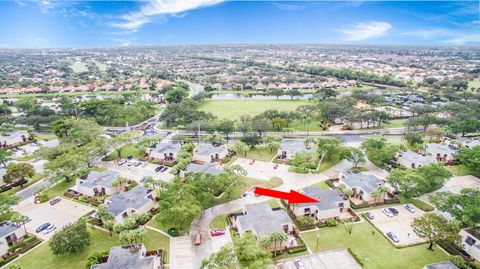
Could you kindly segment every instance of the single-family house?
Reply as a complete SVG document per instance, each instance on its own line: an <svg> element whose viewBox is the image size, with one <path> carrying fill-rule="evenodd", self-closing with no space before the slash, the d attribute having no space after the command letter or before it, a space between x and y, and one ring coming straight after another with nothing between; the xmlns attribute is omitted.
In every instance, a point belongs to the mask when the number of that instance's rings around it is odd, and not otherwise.
<svg viewBox="0 0 480 269"><path fill-rule="evenodd" d="M0 134L0 148L7 148L15 146L28 141L29 137L28 132L20 130L16 131L10 132L8 132Z"/></svg>
<svg viewBox="0 0 480 269"><path fill-rule="evenodd" d="M272 233L279 232L284 232L289 235L294 229L293 223L286 212L283 209L273 210L267 202L245 205L243 209L243 215L236 216L236 226L240 236L244 235L246 233L252 233L258 238L262 238L269 237Z"/></svg>
<svg viewBox="0 0 480 269"><path fill-rule="evenodd" d="M433 264L429 264L424 266L423 269L460 269L451 262L449 261L444 261L442 262L435 263Z"/></svg>
<svg viewBox="0 0 480 269"><path fill-rule="evenodd" d="M476 228L462 229L460 232L461 240L463 247L464 251L467 253L473 258L479 262L480 262L480 228L478 227Z"/></svg>
<svg viewBox="0 0 480 269"><path fill-rule="evenodd" d="M477 146L480 146L480 138L476 137L478 138L461 138L457 140L465 147L470 148Z"/></svg>
<svg viewBox="0 0 480 269"><path fill-rule="evenodd" d="M85 176L78 178L76 182L76 185L69 189L70 190L77 193L81 193L82 195L87 197L108 195L109 196L123 189L126 186L113 186L115 181L118 179L119 175L117 172L111 171L101 172L93 171Z"/></svg>
<svg viewBox="0 0 480 269"><path fill-rule="evenodd" d="M449 163L453 161L455 159L454 154L459 150L458 146L451 144L428 143L425 147L425 154L427 154L432 156L439 162Z"/></svg>
<svg viewBox="0 0 480 269"><path fill-rule="evenodd" d="M195 149L194 153L193 154L193 161L201 164L209 162L221 162L228 154L228 150L226 146L222 144L198 144Z"/></svg>
<svg viewBox="0 0 480 269"><path fill-rule="evenodd" d="M305 140L295 139L285 139L280 142L280 145L277 154L279 159L286 160L291 160L296 153L307 152L311 152L315 151L314 146L313 148L311 144L305 143Z"/></svg>
<svg viewBox="0 0 480 269"><path fill-rule="evenodd" d="M359 199L365 203L370 204L381 202L384 199L375 198L373 194L377 188L386 183L380 179L373 175L369 175L362 173L356 173L348 171L339 172L338 179L334 184L338 187L343 184L347 189L351 189L353 192L353 198Z"/></svg>
<svg viewBox="0 0 480 269"><path fill-rule="evenodd" d="M0 223L0 256L2 256L8 253L8 249L23 239L26 234L24 228L10 222L7 221L5 222Z"/></svg>
<svg viewBox="0 0 480 269"><path fill-rule="evenodd" d="M319 222L323 222L330 219L335 219L339 220L351 217L344 214L349 212L350 208L350 204L347 198L342 195L339 191L335 189L331 190L323 190L318 187L308 187L301 190L301 193L318 201L314 203L304 203L289 207L292 209L295 216L309 216L313 218Z"/></svg>
<svg viewBox="0 0 480 269"><path fill-rule="evenodd" d="M398 164L406 168L415 168L413 169L429 164L437 162L433 156L425 155L426 156L417 153L410 150L408 150L398 154L396 161Z"/></svg>
<svg viewBox="0 0 480 269"><path fill-rule="evenodd" d="M188 165L185 170L185 173L201 173L199 172L207 173L215 175L218 175L224 172L223 171L216 163L208 163L200 164L192 163Z"/></svg>
<svg viewBox="0 0 480 269"><path fill-rule="evenodd" d="M125 192L121 192L108 197L105 201L108 207L109 211L113 214L115 222L118 223L122 221L126 218L134 213L144 213L150 211L155 208L155 202L156 196L155 192L149 189L142 186L137 186L131 190Z"/></svg>
<svg viewBox="0 0 480 269"><path fill-rule="evenodd" d="M166 162L173 162L176 160L177 156L180 151L181 147L181 143L167 142L165 143L159 143L155 145L155 147L150 149L149 156L152 159L158 160Z"/></svg>
<svg viewBox="0 0 480 269"><path fill-rule="evenodd" d="M155 269L159 269L163 268L160 256L155 252L151 256L151 253L147 251L143 244L135 244L137 245L121 246L116 246L111 248L109 254L107 261L104 263L96 264L91 266L91 269Z"/></svg>

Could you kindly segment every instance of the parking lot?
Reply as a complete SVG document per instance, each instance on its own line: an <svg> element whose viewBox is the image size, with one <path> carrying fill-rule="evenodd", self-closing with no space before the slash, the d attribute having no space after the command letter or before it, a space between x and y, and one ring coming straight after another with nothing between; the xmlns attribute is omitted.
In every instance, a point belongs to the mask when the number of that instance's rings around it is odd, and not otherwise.
<svg viewBox="0 0 480 269"><path fill-rule="evenodd" d="M276 265L276 269L297 269L294 261L299 258L303 264L302 268L307 269L336 269L340 268L345 269L359 269L363 268L360 266L346 249L338 249L336 250L327 251L299 257L282 260L278 261Z"/></svg>
<svg viewBox="0 0 480 269"><path fill-rule="evenodd" d="M398 237L399 241L398 243L395 243L389 238L391 242L397 245L407 245L424 242L425 241L416 235L411 226L414 218L418 218L426 213L412 205L413 208L415 208L415 213L412 213L406 209L403 205L398 205L396 206L391 206L391 208L395 208L399 212L397 216L389 217L382 212L384 208L369 210L374 216L374 219L370 221L386 235L388 232L392 232Z"/></svg>
<svg viewBox="0 0 480 269"><path fill-rule="evenodd" d="M150 176L157 180L168 181L173 180L173 175L169 173L170 168L163 172L155 172L155 168L159 166L154 164L149 163L144 167L140 166L134 167L136 166L129 166L126 164L120 165L112 161L108 162L100 162L100 166L105 168L108 170L118 172L120 175L122 177L139 181L142 177Z"/></svg>
<svg viewBox="0 0 480 269"><path fill-rule="evenodd" d="M443 187L431 193L426 194L422 196L421 197L420 199L427 202L429 201L429 197L434 194L438 192L446 192L448 191L456 194L460 193L461 190L465 188L470 188L479 190L480 188L480 179L477 177L470 175L466 175L468 176L456 176L451 178L447 181Z"/></svg>
<svg viewBox="0 0 480 269"><path fill-rule="evenodd" d="M282 178L286 178L291 177L292 173L288 171L289 167L288 165L276 164L268 162L260 161L255 161L252 165L250 159L246 159L238 158L232 165L239 165L243 167L247 172L247 176L253 178L261 180L269 180L275 176ZM278 165L276 169L273 166Z"/></svg>
<svg viewBox="0 0 480 269"><path fill-rule="evenodd" d="M38 204L34 204L33 197L25 200L18 205L13 207L13 210L17 211L24 215L25 215L32 219L26 225L27 231L38 236L43 239L47 240L57 231L66 225L76 221L81 217L94 209L85 205L63 198L56 204L52 206L49 202ZM49 223L58 226L56 230L46 235L42 233L37 234L35 230L44 223Z"/></svg>

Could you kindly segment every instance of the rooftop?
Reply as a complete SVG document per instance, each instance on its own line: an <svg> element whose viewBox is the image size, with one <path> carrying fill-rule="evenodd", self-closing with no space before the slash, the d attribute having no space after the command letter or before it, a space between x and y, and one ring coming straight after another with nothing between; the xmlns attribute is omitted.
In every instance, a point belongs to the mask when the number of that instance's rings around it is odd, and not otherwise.
<svg viewBox="0 0 480 269"><path fill-rule="evenodd" d="M186 173L188 173L192 172L197 173L202 172L211 174L216 175L223 173L223 170L219 168L217 164L213 163L206 163L201 165L199 164L191 163L193 164L189 164L186 168Z"/></svg>
<svg viewBox="0 0 480 269"><path fill-rule="evenodd" d="M219 144L199 144L196 146L195 153L195 154L209 156L213 154L221 153L225 151L226 149L225 145Z"/></svg>
<svg viewBox="0 0 480 269"><path fill-rule="evenodd" d="M448 261L444 261L442 262L426 265L425 268L428 269L458 269L452 262Z"/></svg>
<svg viewBox="0 0 480 269"><path fill-rule="evenodd" d="M21 226L18 226L10 222L4 222L0 223L0 237L2 237L6 236L10 234L19 228Z"/></svg>
<svg viewBox="0 0 480 269"><path fill-rule="evenodd" d="M18 131L5 132L1 132L0 135L0 140L5 140L18 137L24 136L28 136L28 132L26 131L20 130L16 130Z"/></svg>
<svg viewBox="0 0 480 269"><path fill-rule="evenodd" d="M138 186L127 192L121 192L117 194L112 195L111 197L107 198L108 206L109 210L116 216L120 214L126 210L130 208L134 209L138 209L150 201L146 196L151 192L151 190L142 186Z"/></svg>
<svg viewBox="0 0 480 269"><path fill-rule="evenodd" d="M415 152L411 151L412 150L408 150L400 154L399 158L402 158L407 161L411 163L417 163L423 165L425 165L436 162L433 156L424 156Z"/></svg>
<svg viewBox="0 0 480 269"><path fill-rule="evenodd" d="M296 139L285 139L280 142L280 150L284 151L288 151L291 154L298 153L296 152L314 151L314 149L312 148L307 148L304 140Z"/></svg>
<svg viewBox="0 0 480 269"><path fill-rule="evenodd" d="M117 179L119 174L116 172L112 171L100 172L93 171L89 173L85 179L81 179L81 185L84 186L92 188L97 187L95 186L111 187L113 182Z"/></svg>
<svg viewBox="0 0 480 269"><path fill-rule="evenodd" d="M446 144L430 143L426 145L426 152L433 153L441 153L442 155L444 154L451 155L455 154L458 150L459 149L454 146L449 144Z"/></svg>
<svg viewBox="0 0 480 269"><path fill-rule="evenodd" d="M115 269L119 268L126 269L152 269L154 268L156 256L145 256L145 248L143 244L139 245L121 246L112 247L109 254L107 262L102 264L93 265L90 269Z"/></svg>
<svg viewBox="0 0 480 269"><path fill-rule="evenodd" d="M338 208L338 203L346 201L344 196L336 189L332 190L323 190L318 187L308 187L303 189L302 188L302 193L308 196L317 200L319 202L313 203L308 203L298 204L297 206L301 208L304 207L309 207L313 206L318 208L320 210L328 210Z"/></svg>
<svg viewBox="0 0 480 269"><path fill-rule="evenodd" d="M250 230L254 230L259 237L266 237L275 232L283 232L283 224L292 224L292 222L285 211L281 210L277 210L273 211L269 204L266 202L262 203L245 205L246 215L237 216L237 220L245 231Z"/></svg>
<svg viewBox="0 0 480 269"><path fill-rule="evenodd" d="M369 175L361 173L344 172L343 175L342 181L346 182L347 187L351 188L356 187L361 189L365 192L370 193L376 189L379 187L377 186L384 184L384 181L380 179L373 175Z"/></svg>
<svg viewBox="0 0 480 269"><path fill-rule="evenodd" d="M173 152L179 152L181 147L181 144L179 143L169 142L171 143L158 143L152 150L156 152L162 153Z"/></svg>

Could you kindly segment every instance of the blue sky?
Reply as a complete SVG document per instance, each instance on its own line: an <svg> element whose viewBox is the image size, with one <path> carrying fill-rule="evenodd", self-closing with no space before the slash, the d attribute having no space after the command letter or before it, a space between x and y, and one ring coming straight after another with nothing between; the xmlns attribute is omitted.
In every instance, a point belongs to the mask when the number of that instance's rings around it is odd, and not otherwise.
<svg viewBox="0 0 480 269"><path fill-rule="evenodd" d="M78 1L72 2L48 0L39 1L13 0L0 2L0 47L27 48L56 47L82 47L150 45L241 43L317 43L340 44L380 44L437 45L480 44L480 1L437 2L431 1L384 1L349 1L343 2L309 1L305 2L195 0L116 1Z"/></svg>

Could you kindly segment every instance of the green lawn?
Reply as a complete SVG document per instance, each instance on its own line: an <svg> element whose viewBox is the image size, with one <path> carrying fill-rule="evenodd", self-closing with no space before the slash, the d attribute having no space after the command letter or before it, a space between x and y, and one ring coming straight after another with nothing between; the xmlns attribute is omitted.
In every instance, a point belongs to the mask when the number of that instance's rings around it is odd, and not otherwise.
<svg viewBox="0 0 480 269"><path fill-rule="evenodd" d="M230 192L225 193L222 197L214 201L214 205L222 204L235 199L241 198L243 193L249 190L255 186L266 188L274 188L279 186L283 183L281 179L277 178L273 178L268 181L260 180L250 178L246 178L243 180L238 182L232 186Z"/></svg>
<svg viewBox="0 0 480 269"><path fill-rule="evenodd" d="M404 127L404 122L407 120L403 119L395 119L393 120L389 120L389 123L383 125L381 128L387 128L385 129L392 128L399 128Z"/></svg>
<svg viewBox="0 0 480 269"><path fill-rule="evenodd" d="M445 168L449 171L455 176L459 176L472 175L479 177L480 177L480 171L476 171L463 165L454 165L450 166L446 166Z"/></svg>
<svg viewBox="0 0 480 269"><path fill-rule="evenodd" d="M210 229L225 229L227 225L227 219L226 219L228 214L227 214L216 217L209 225Z"/></svg>
<svg viewBox="0 0 480 269"><path fill-rule="evenodd" d="M470 88L474 87L475 88L480 88L480 79L477 78L477 79L472 80L468 81L468 87Z"/></svg>
<svg viewBox="0 0 480 269"><path fill-rule="evenodd" d="M73 63L70 67L73 71L73 72L78 73L87 72L88 70L88 69L85 63L81 62L77 62Z"/></svg>
<svg viewBox="0 0 480 269"><path fill-rule="evenodd" d="M261 161L265 161L269 162L275 157L276 153L277 152L271 153L266 149L261 149L253 148L255 149L250 149L247 153L247 154L244 158L248 159L252 159Z"/></svg>
<svg viewBox="0 0 480 269"><path fill-rule="evenodd" d="M59 138L54 134L36 134L37 140L42 140L47 141Z"/></svg>
<svg viewBox="0 0 480 269"><path fill-rule="evenodd" d="M51 96L49 97L58 96L71 96L94 95L118 95L131 93L146 94L151 94L158 93L157 91L145 90L138 91L136 90L128 90L124 91L106 91L84 92L65 92L59 93L61 92L41 93L26 93L16 94L0 95L0 99L7 98L20 98L25 96L34 97L46 97Z"/></svg>
<svg viewBox="0 0 480 269"><path fill-rule="evenodd" d="M62 196L69 188L75 185L75 180L71 179L73 180L67 181L63 181L57 184L51 188L47 190L47 195L51 198L58 196Z"/></svg>
<svg viewBox="0 0 480 269"><path fill-rule="evenodd" d="M322 181L318 183L312 185L312 187L319 187L323 190L329 190L331 189L329 185L324 181Z"/></svg>
<svg viewBox="0 0 480 269"><path fill-rule="evenodd" d="M261 113L266 110L273 109L281 111L294 111L298 106L305 105L314 104L313 101L303 100L208 100L202 102L199 108L202 111L209 112L221 119L229 119L234 120L245 114L253 116Z"/></svg>
<svg viewBox="0 0 480 269"><path fill-rule="evenodd" d="M87 258L92 252L97 251L109 250L113 246L121 245L116 235L110 237L108 232L90 227L88 228L91 238L91 243L87 248L80 252L73 254L69 254L58 256L51 254L50 249L47 242L44 244L18 260L16 264L20 265L22 269L52 268L73 269L81 269L85 268L85 263ZM147 234L144 239L144 243L147 249L163 249L169 251L169 238L157 232L147 229Z"/></svg>
<svg viewBox="0 0 480 269"><path fill-rule="evenodd" d="M365 269L374 269L393 268L400 269L421 268L427 264L448 260L448 256L444 251L437 247L435 247L433 252L427 250L426 244L398 249L397 249L368 222L358 223L353 225L352 235L349 235L342 224L336 227L329 227L321 228L318 232L316 231L301 234L311 250L315 252L328 250L345 247L350 249L363 263ZM317 249L317 233L319 237Z"/></svg>

